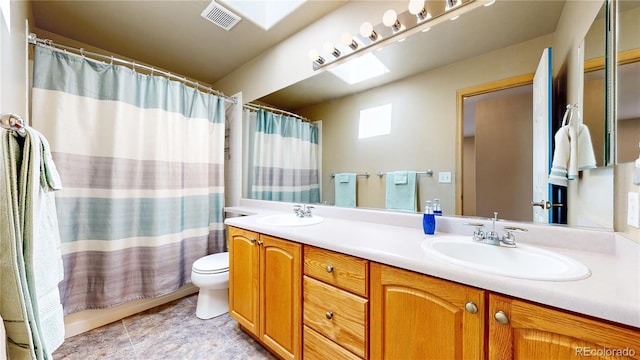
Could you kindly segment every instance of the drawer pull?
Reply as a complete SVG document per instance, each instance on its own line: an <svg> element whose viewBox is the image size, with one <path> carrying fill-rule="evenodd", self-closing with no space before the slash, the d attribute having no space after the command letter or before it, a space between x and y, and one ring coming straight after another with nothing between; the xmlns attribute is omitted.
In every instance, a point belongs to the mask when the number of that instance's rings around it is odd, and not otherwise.
<svg viewBox="0 0 640 360"><path fill-rule="evenodd" d="M476 304L473 302L468 302L465 304L465 308L467 311L468 312L472 314L476 314L478 312L478 308Z"/></svg>
<svg viewBox="0 0 640 360"><path fill-rule="evenodd" d="M501 324L505 325L509 323L509 319L507 315L502 311L499 311L495 313L494 317L497 322Z"/></svg>
<svg viewBox="0 0 640 360"><path fill-rule="evenodd" d="M328 273L332 273L334 268L333 267L332 265L328 265L326 266L326 270Z"/></svg>
<svg viewBox="0 0 640 360"><path fill-rule="evenodd" d="M325 315L327 319L331 320L333 317L333 312L331 311L327 311Z"/></svg>

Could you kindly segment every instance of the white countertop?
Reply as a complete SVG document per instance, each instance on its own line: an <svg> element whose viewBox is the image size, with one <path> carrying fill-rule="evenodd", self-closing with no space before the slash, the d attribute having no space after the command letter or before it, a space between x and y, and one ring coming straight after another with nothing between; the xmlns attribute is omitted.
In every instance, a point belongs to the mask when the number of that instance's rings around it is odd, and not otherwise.
<svg viewBox="0 0 640 360"><path fill-rule="evenodd" d="M273 236L346 254L440 278L603 319L640 328L640 245L613 232L569 229L565 227L542 226L526 223L529 232L516 235L518 241L549 250L568 256L585 264L591 271L591 276L583 280L569 281L537 281L490 274L447 263L422 250L421 243L432 236L422 234L421 214L401 214L382 211L346 209L319 206L314 210L314 214L324 217L324 221L314 225L294 227L279 227L260 224L257 219L278 212L291 212L291 204L244 200L241 206L224 209L229 213L252 215L225 219L225 224ZM468 234L470 241L473 230L462 225L470 219L444 216L438 219L436 236L442 237L453 234ZM501 221L499 229L507 225L523 225Z"/></svg>

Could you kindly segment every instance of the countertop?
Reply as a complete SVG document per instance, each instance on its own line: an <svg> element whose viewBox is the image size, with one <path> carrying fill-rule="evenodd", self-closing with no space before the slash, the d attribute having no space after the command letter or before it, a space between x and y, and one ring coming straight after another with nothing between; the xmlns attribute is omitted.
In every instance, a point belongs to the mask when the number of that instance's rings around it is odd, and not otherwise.
<svg viewBox="0 0 640 360"><path fill-rule="evenodd" d="M582 262L591 270L591 276L583 280L567 281L540 281L515 278L481 272L448 263L422 250L421 243L432 236L422 234L420 214L393 214L384 212L348 210L326 208L317 210L325 220L319 224L295 227L282 227L260 224L257 219L275 213L283 213L286 205L280 204L272 208L259 202L248 201L248 205L224 209L229 212L247 216L227 218L225 224L281 238L346 254L499 293L635 327L640 328L640 244L611 232L574 231L566 228L540 227L530 226L526 236L519 236L518 241L556 252ZM438 218L437 232L435 236L444 237L457 233L467 233L471 242L472 229L465 229L460 218L446 217ZM500 226L513 224L506 222Z"/></svg>

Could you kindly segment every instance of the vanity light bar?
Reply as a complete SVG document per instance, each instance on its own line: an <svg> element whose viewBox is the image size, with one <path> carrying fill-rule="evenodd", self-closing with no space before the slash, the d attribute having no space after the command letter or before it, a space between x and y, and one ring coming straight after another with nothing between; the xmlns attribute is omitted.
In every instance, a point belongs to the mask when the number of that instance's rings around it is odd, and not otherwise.
<svg viewBox="0 0 640 360"><path fill-rule="evenodd" d="M433 13L427 10L424 6L419 10L414 3L410 1L411 9L398 14L391 9L384 14L384 21L376 25L366 22L361 25L359 33L355 35L348 33L343 34L339 43L335 45L329 41L325 42L333 46L324 46L322 55L316 50L309 50L309 58L312 62L313 69L317 70L343 62L348 58L366 49L376 49L398 40L403 39L415 33L428 29L441 22L454 18L483 5L491 4L494 0L443 0L441 4L430 5L430 9L438 10ZM398 38L399 34L405 34Z"/></svg>

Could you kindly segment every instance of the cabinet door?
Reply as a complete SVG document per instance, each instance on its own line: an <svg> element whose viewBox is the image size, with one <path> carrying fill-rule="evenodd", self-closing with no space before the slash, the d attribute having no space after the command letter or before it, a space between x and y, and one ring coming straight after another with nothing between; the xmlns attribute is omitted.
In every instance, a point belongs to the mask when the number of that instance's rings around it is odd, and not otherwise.
<svg viewBox="0 0 640 360"><path fill-rule="evenodd" d="M372 263L370 270L371 278L370 353L372 359L482 359L484 355L484 291L466 286L391 267ZM465 311L465 305L470 309Z"/></svg>
<svg viewBox="0 0 640 360"><path fill-rule="evenodd" d="M261 234L260 269L260 313L261 319L260 326L261 340L282 358L287 359L300 358L301 352L302 327L301 308L301 278L302 246L299 244L266 236Z"/></svg>
<svg viewBox="0 0 640 360"><path fill-rule="evenodd" d="M489 359L496 359L640 359L640 331L630 329L556 310L499 295L491 294L489 300ZM498 316L505 324L499 323L495 318L497 312L503 312Z"/></svg>
<svg viewBox="0 0 640 360"><path fill-rule="evenodd" d="M257 336L258 334L258 322L259 268L258 234L256 233L232 227L228 228L229 245L229 315L248 331Z"/></svg>

